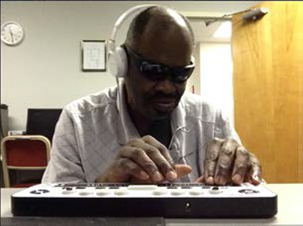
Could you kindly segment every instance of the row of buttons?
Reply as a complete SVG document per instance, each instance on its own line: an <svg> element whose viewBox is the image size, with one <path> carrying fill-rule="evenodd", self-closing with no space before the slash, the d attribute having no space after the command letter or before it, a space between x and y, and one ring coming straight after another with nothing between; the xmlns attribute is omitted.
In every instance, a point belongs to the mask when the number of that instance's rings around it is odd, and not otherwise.
<svg viewBox="0 0 303 226"><path fill-rule="evenodd" d="M62 194L67 195L76 193L80 195L81 196L85 196L94 194L94 193L99 196L104 196L113 194L119 196L127 195L131 193L134 190L141 190L137 187L125 188L124 187L117 189L109 189L109 188L90 190L92 189L76 189L69 187L64 189L63 188ZM170 194L174 196L184 195L188 192L191 195L202 195L205 191L200 188L194 187L190 189L183 189L180 187L176 189L170 189L163 187L158 187L147 189L145 186L141 188L144 188L145 190L150 190L152 195L161 196L161 195ZM218 194L222 193L222 190L217 187L213 187L213 188L207 191L211 194Z"/></svg>
<svg viewBox="0 0 303 226"><path fill-rule="evenodd" d="M137 184L137 185L126 183L68 183L66 184L57 184L53 186L56 187L74 187L79 188L79 187L83 188L90 187L111 187L115 188L124 187L141 186L140 185ZM212 187L212 186L199 183L163 183L155 185L150 185L150 186L165 187L169 188L172 187L178 187L187 188L196 187L200 187L204 189L208 189ZM222 188L228 187L226 186L219 186ZM149 185L144 184L143 186L148 186L149 188Z"/></svg>
<svg viewBox="0 0 303 226"><path fill-rule="evenodd" d="M213 186L214 187L195 186L189 187L184 185L180 186L170 184L169 186L149 185L138 185L116 186L106 186L105 187L103 183L102 186L92 187L82 186L78 184L77 186L73 186L69 187L65 186L62 186L62 194L66 195L71 194L78 194L84 196L91 195L95 193L101 196L109 195L113 194L118 196L130 194L133 192L139 191L150 192L149 194L154 195L161 195L170 194L175 196L187 194L194 195L201 195L205 193L214 195L219 194L225 191L227 187L223 187ZM246 188L238 190L239 193L247 195L260 193L258 190L250 188ZM37 189L30 191L31 194L40 195L51 192L47 189Z"/></svg>

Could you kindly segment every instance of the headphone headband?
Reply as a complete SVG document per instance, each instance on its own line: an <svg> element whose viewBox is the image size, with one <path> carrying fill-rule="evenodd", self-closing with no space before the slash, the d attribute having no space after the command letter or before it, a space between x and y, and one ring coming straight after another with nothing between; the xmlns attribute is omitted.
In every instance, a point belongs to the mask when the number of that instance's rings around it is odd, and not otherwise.
<svg viewBox="0 0 303 226"><path fill-rule="evenodd" d="M122 25L127 18L136 12L150 7L158 6L160 5L150 4L143 4L145 5L141 5L133 7L124 12L116 21L111 35L108 44L108 48L111 52L115 51L116 47L115 40L117 33L118 30ZM161 7L163 7L162 5Z"/></svg>
<svg viewBox="0 0 303 226"><path fill-rule="evenodd" d="M122 47L116 47L115 39L118 31L119 29L128 17L139 11L143 9L146 9L152 7L162 7L169 8L167 7L155 4L143 4L145 5L141 5L135 6L129 9L122 14L116 21L109 40L107 44L108 53L107 57L109 58L107 60L109 69L112 75L117 78L125 77L127 72L128 62L126 53ZM191 29L189 29L192 34L193 39L194 39L194 34L193 33ZM194 61L193 55L192 57L192 61ZM193 40L193 44L194 43L196 42Z"/></svg>

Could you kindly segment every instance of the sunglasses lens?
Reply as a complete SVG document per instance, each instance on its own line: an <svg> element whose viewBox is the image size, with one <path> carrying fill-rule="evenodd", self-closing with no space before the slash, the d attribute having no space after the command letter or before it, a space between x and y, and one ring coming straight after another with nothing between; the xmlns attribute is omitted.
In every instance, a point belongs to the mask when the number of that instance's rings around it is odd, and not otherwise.
<svg viewBox="0 0 303 226"><path fill-rule="evenodd" d="M157 81L162 80L166 78L168 73L169 73L169 69L166 67L162 65L158 64L152 64L145 61L143 62L142 62L139 69L140 69L140 71L144 76L153 81Z"/></svg>
<svg viewBox="0 0 303 226"><path fill-rule="evenodd" d="M138 69L142 74L143 76L152 81L161 81L169 78L172 82L178 83L182 83L186 81L190 76L192 73L194 69L194 65L191 65L183 67L170 67L163 64L156 63L145 59L134 52L130 49L126 47L127 53L131 55Z"/></svg>
<svg viewBox="0 0 303 226"><path fill-rule="evenodd" d="M179 68L181 67L170 68L164 65L156 64L152 64L148 62L144 61L145 62L142 62L139 68L141 73L147 78L152 81L160 81L167 78L169 76L173 82L179 83L183 83L184 82L189 78L192 73L194 69L194 67L189 67Z"/></svg>
<svg viewBox="0 0 303 226"><path fill-rule="evenodd" d="M172 78L174 82L181 83L186 81L191 75L194 69L194 67L187 67L185 68L174 68L173 70L173 74Z"/></svg>

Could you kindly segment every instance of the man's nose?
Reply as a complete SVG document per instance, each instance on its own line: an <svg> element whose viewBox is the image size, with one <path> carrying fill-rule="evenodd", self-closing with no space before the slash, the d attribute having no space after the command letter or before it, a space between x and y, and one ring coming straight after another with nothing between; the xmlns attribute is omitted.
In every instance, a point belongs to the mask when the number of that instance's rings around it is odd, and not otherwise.
<svg viewBox="0 0 303 226"><path fill-rule="evenodd" d="M167 94L171 94L176 92L176 87L174 83L167 78L163 80L158 82L155 87L156 91L161 92Z"/></svg>

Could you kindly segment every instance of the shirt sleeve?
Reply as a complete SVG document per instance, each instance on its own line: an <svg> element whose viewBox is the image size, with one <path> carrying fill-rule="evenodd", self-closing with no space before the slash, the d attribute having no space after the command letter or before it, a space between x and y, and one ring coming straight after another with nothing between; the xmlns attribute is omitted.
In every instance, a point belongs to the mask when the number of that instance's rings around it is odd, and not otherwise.
<svg viewBox="0 0 303 226"><path fill-rule="evenodd" d="M57 123L53 139L50 158L46 171L45 171L42 179L42 183L68 182L85 182L85 176L80 157L76 136L74 124L71 115L67 109L64 109Z"/></svg>
<svg viewBox="0 0 303 226"><path fill-rule="evenodd" d="M216 116L215 126L215 130L214 134L216 138L226 139L231 138L235 140L240 144L241 144L241 141L234 127L227 116L223 114L221 110L218 110Z"/></svg>

